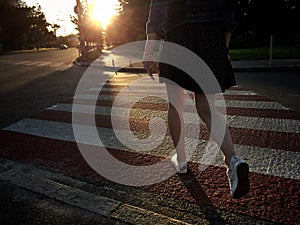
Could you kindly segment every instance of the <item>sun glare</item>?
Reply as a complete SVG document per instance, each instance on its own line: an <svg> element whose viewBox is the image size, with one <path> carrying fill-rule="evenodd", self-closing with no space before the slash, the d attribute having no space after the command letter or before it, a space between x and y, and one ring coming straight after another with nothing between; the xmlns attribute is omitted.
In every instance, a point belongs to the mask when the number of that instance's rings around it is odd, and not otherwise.
<svg viewBox="0 0 300 225"><path fill-rule="evenodd" d="M102 24L103 29L106 29L109 24L110 23L112 18L118 14L119 5L120 5L119 1L117 0L92 0L90 6L91 4L91 14L93 18L94 19Z"/></svg>

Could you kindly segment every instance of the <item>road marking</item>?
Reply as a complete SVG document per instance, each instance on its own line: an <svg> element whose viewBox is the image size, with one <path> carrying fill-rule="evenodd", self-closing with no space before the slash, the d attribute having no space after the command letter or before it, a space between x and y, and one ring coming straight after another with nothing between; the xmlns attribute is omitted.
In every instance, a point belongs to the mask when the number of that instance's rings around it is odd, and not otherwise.
<svg viewBox="0 0 300 225"><path fill-rule="evenodd" d="M134 93L145 94L149 93L156 94L167 94L167 92L165 88L155 88L158 86L153 86L153 88L148 88L137 86L131 85L133 86L122 86L118 88L115 87L111 88L107 87L99 88L90 88L89 91L98 93L101 91L113 92L117 92L121 91L126 94L129 93ZM260 95L252 91L240 91L230 90L232 91L227 91L223 94L226 95L243 95L260 96ZM190 94L193 92L185 91L186 94ZM216 94L219 95L223 95L221 94Z"/></svg>
<svg viewBox="0 0 300 225"><path fill-rule="evenodd" d="M0 64L1 63L5 64L10 62L14 60L0 60Z"/></svg>
<svg viewBox="0 0 300 225"><path fill-rule="evenodd" d="M41 61L33 61L29 62L23 65L32 66L36 66L40 64L40 63L44 63Z"/></svg>
<svg viewBox="0 0 300 225"><path fill-rule="evenodd" d="M300 166L298 162L300 161L300 153L274 149L262 148L255 146L235 145L235 148L240 155L248 161L252 172L261 173L293 179L300 179ZM54 139L65 141L75 142L72 124L60 122L48 121L28 118L20 121L4 129L6 130ZM107 147L129 151L134 151L121 144L115 137L115 133L114 129L97 127L97 130L103 143L100 145L98 142L98 136L91 136L95 134L93 126L79 125L74 125L82 131L83 139L81 140L77 140L79 143L93 145L101 147ZM207 144L207 140L200 140L188 138L185 138L186 145L186 149L193 149L193 146L197 146L197 150L191 161L195 162L199 162L200 159ZM161 149L157 149L150 152L151 155L167 157L170 153L170 149ZM213 165L224 166L222 162L223 161L220 154ZM124 130L118 130L124 137L128 136L128 131ZM167 141L171 143L171 139L169 136ZM272 164L268 165L270 160L272 160ZM144 151L138 151L140 153L145 153ZM140 145L137 149L141 149ZM281 163L283 162L289 162L287 163Z"/></svg>
<svg viewBox="0 0 300 225"><path fill-rule="evenodd" d="M227 121L231 127L250 129L267 130L286 132L300 133L300 121L298 120L275 118L266 118L246 116L226 115ZM66 104L58 104L48 109L62 111L71 112L86 113L98 115L105 115L110 116L112 112L111 111L111 107L101 106L78 105ZM155 110L133 109L124 108L120 107L114 107L119 117L126 119L128 115L129 110L132 118L141 119L146 119L150 114L150 118L158 117L167 118L167 111ZM197 113L184 112L183 116L186 123L194 124L198 124L200 119Z"/></svg>
<svg viewBox="0 0 300 225"><path fill-rule="evenodd" d="M163 197L165 196L180 199L184 201L212 206L218 210L223 209L227 211L240 213L250 217L260 218L274 222L291 224L296 223L299 194L298 190L300 175L300 153L298 148L299 142L299 118L290 110L272 104L266 100L261 104L251 103L252 108L240 108L238 102L244 102L243 107L247 107L246 101L237 101L242 94L238 94L236 100L225 101L235 106L231 109L232 115L226 117L229 121L234 139L234 147L237 153L249 163L250 167L251 190L249 194L238 203L230 198L223 160L221 154L217 156L216 161L201 174L197 169L201 156L208 142L207 130L201 130L200 135L193 130L197 126L188 124L186 143L188 155L191 148L196 145L196 151L189 163L189 173L184 177L176 175L167 180L151 186L151 190ZM26 159L30 162L37 163L59 169L68 173L75 171L79 174L90 175L86 166L79 163L83 160L74 141L70 104L59 104L43 112L33 118L25 119L9 126L2 132L3 154L21 159ZM103 141L102 146L110 147L112 152L131 165L139 165L152 162L159 157L165 158L174 152L171 137L167 135L165 141L168 143L150 151L135 151L123 145L115 136L115 131L120 132L124 137L128 137L128 131L122 128L125 112L129 109L128 105L129 95L125 93L124 102L118 102L120 122L115 130L111 129L109 109L115 93L102 95L106 98L108 96L112 99L108 101L102 100L96 103L104 105L95 109L101 116L92 117L90 121L79 121L75 126L81 129L83 138L79 141L86 143L94 143L93 150L101 151L105 150L97 142L98 134L93 134L94 128L90 125L96 120L98 125L97 132ZM156 115L166 117L166 100L155 98L144 98L144 109L135 108L130 111L134 119L132 131L137 131L137 136L145 134L145 125L148 119ZM75 106L76 111L93 114L93 108L83 100L84 104ZM183 115L192 123L200 121L197 114L190 110ZM152 85L148 83L137 84L138 87L146 89L164 87L163 84ZM109 84L105 83L105 88L112 87L116 88L125 86L114 79ZM149 110L146 105L155 104L157 110ZM250 113L243 117L238 113L242 110ZM267 118L257 117L268 111ZM91 95L92 99L88 102L93 102L95 95ZM128 179L132 179L132 174L128 174ZM288 119L281 118L288 114ZM94 173L90 178L95 179ZM233 96L235 92L238 88L234 88ZM163 104L165 110L160 109ZM240 98L251 100L252 98ZM272 111L277 118L273 117Z"/></svg>
<svg viewBox="0 0 300 225"><path fill-rule="evenodd" d="M289 110L288 108L284 106L277 102L265 101L245 101L229 100L225 100L225 102L222 100L218 100L218 99L215 101L215 105L219 107L228 107L243 108L268 109L285 110ZM74 98L79 99L91 100L95 99L102 100L108 100L113 101L115 100L115 96L110 94L106 94L104 93L99 96L98 94L83 94L75 96ZM153 96L149 94L147 94L138 93L132 96L128 95L119 95L117 100L122 101L133 102L140 98L143 98ZM141 101L148 101L145 99L141 99ZM167 96L165 96L166 100ZM186 104L189 105L189 103ZM192 97L187 97L190 98Z"/></svg>
<svg viewBox="0 0 300 225"><path fill-rule="evenodd" d="M49 65L50 67L52 64L52 62L42 62L36 65L37 66L41 67Z"/></svg>
<svg viewBox="0 0 300 225"><path fill-rule="evenodd" d="M59 67L63 65L68 66L70 65L68 65L63 62L57 62L55 63L54 63L50 66L55 67Z"/></svg>
<svg viewBox="0 0 300 225"><path fill-rule="evenodd" d="M59 67L63 65L69 66L72 64L67 64L63 62L59 62L43 61L34 61L24 60L22 61L7 60L3 61L0 61L0 63L7 64L16 65L33 66L44 67L42 66Z"/></svg>
<svg viewBox="0 0 300 225"><path fill-rule="evenodd" d="M12 64L14 65L22 65L32 62L30 61L17 61Z"/></svg>

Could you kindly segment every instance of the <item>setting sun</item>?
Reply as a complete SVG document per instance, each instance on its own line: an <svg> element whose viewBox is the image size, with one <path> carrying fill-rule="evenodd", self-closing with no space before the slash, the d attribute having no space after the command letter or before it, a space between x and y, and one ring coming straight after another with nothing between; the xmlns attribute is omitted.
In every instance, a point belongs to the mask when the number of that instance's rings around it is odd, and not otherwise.
<svg viewBox="0 0 300 225"><path fill-rule="evenodd" d="M90 0L89 2L90 6L91 14L94 19L102 24L103 29L106 29L112 18L117 15L119 10L120 4L118 0Z"/></svg>

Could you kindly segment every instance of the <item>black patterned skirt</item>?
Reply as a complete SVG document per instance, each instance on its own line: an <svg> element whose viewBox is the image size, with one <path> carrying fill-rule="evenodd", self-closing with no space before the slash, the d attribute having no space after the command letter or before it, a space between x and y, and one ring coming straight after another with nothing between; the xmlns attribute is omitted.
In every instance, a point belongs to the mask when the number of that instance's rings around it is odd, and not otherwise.
<svg viewBox="0 0 300 225"><path fill-rule="evenodd" d="M218 90L224 91L232 86L236 85L236 82L233 69L231 63L228 59L228 52L226 48L225 33L227 25L222 22L195 22L182 25L167 33L167 37L166 41L178 44L192 51L200 57L207 65L211 70L217 81L219 86ZM160 76L160 82L164 82L168 83L169 80L186 89L196 93L204 93L201 87L203 84L198 84L192 77L176 67L163 63L159 63L160 71L159 78ZM161 56L162 60L165 56L166 60L168 56L162 48ZM199 72L199 79L201 82L201 73ZM212 90L210 94L219 92ZM208 90L204 92L207 94Z"/></svg>

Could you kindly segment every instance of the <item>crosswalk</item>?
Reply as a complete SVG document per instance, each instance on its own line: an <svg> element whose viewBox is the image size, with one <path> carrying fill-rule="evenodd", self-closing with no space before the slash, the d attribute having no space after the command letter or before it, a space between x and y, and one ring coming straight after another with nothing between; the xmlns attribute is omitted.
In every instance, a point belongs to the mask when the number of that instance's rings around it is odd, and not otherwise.
<svg viewBox="0 0 300 225"><path fill-rule="evenodd" d="M65 62L61 62L45 61L39 61L23 60L5 59L0 59L0 65L8 65L23 66L27 66L44 67L54 67L69 66L73 64L66 64Z"/></svg>
<svg viewBox="0 0 300 225"><path fill-rule="evenodd" d="M235 149L250 165L251 177L251 190L248 196L238 204L230 199L222 156L218 154L216 158L206 170L201 172L197 169L206 147L211 143L212 148L217 148L209 138L208 131L194 109L191 93L186 92L186 101L184 113L184 119L186 128L185 139L186 150L193 149L189 162L189 169L204 190L208 198L215 207L276 222L296 224L300 215L295 206L299 206L300 164L300 116L295 112L273 101L250 90L246 90L241 87L234 87L224 93L224 102L220 95L215 102L217 107L224 115L229 125L232 135ZM76 105L72 104L73 99L69 99L64 102L59 103L32 117L24 119L1 130L2 135L11 136L20 142L26 142L40 140L37 144L31 145L32 151L26 150L22 143L18 145L20 149L15 150L23 153L18 157L36 158L35 153L40 156L42 151L60 155L68 154L63 146L71 144L75 147L74 126L72 119L72 113L80 116L93 115L94 121L85 120L75 125L89 133L95 122L97 131L102 141L101 146L91 136L89 143L78 143L111 149L133 164L140 164L142 160L151 161L168 157L175 151L168 131L161 144L150 150L141 151L140 146L128 147L117 138L116 132L129 139L134 132L136 139L149 138L149 120L159 117L165 122L167 118L167 99L164 85L143 75L121 73L111 78L108 82L96 85L88 90L83 94L76 96ZM177 176L146 189L162 194L193 202L195 200ZM62 164L68 158L56 159ZM97 98L96 106L91 105L94 98ZM116 110L118 114L112 116L112 110ZM130 103L135 101L134 106L130 107ZM59 149L53 147L53 141ZM171 190L167 195L165 190ZM9 154L9 150L5 154Z"/></svg>

